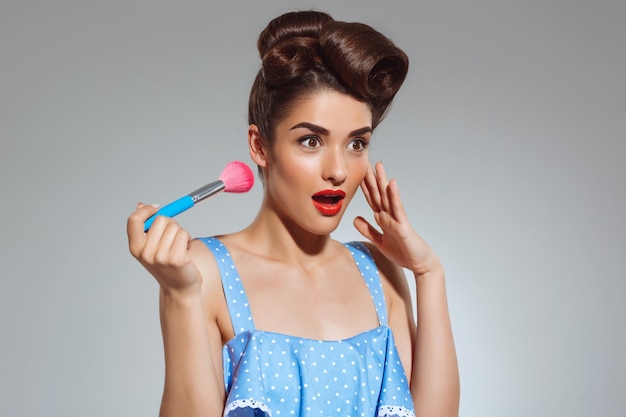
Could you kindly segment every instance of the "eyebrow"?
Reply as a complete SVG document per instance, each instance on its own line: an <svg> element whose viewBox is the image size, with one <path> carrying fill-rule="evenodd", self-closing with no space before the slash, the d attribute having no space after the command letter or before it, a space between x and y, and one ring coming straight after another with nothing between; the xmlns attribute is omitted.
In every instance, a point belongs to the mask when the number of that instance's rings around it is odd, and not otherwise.
<svg viewBox="0 0 626 417"><path fill-rule="evenodd" d="M290 130L293 130L299 128L305 128L317 134L326 135L330 133L326 128L310 123L306 122L302 122L292 126ZM369 126L368 126L355 130L349 133L348 136L357 136L362 135L366 133L370 133L374 130Z"/></svg>

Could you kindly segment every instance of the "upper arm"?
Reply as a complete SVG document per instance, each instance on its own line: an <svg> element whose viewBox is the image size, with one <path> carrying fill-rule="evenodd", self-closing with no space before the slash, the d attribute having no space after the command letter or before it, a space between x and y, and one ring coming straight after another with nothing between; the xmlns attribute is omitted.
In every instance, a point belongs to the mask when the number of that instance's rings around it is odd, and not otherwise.
<svg viewBox="0 0 626 417"><path fill-rule="evenodd" d="M191 242L189 253L193 262L201 273L202 277L202 282L201 286L203 306L206 320L207 332L209 337L210 353L213 360L215 368L218 372L221 379L219 383L223 385L223 373L222 350L224 343L232 337L232 328L224 295L219 269L213 255L203 242L196 239Z"/></svg>

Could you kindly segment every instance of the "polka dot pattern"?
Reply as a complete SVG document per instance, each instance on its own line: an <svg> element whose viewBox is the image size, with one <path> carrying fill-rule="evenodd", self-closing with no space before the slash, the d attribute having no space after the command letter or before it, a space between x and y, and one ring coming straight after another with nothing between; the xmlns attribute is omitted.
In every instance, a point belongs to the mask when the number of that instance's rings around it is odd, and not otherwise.
<svg viewBox="0 0 626 417"><path fill-rule="evenodd" d="M301 416L321 416L412 417L414 413L409 386L390 329L387 325L387 313L378 271L366 247L359 243L347 244L371 293L381 326L348 339L330 341L316 340L257 330L254 327L245 292L230 256L224 246L216 238L205 238L204 241L214 254L220 268L224 290L236 336L223 346L224 379L228 397L224 417Z"/></svg>

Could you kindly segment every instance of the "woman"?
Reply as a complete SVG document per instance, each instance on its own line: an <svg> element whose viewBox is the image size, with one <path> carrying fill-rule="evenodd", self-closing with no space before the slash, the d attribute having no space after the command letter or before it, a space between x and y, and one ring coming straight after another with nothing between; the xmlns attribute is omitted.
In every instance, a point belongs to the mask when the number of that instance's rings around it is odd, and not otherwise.
<svg viewBox="0 0 626 417"><path fill-rule="evenodd" d="M222 236L194 240L171 219L159 216L146 234L142 223L157 211L154 207L141 204L128 220L129 250L159 282L161 319L164 342L166 373L161 416L261 416L265 415L398 416L452 416L458 414L459 386L457 365L447 306L444 272L436 254L413 230L404 211L395 180L388 180L382 164L370 165L367 146L407 73L408 57L390 41L367 25L334 21L329 15L317 12L293 12L275 18L261 34L257 43L263 64L251 89L248 138L251 159L257 164L264 186L264 197L256 219L242 231ZM373 211L377 228L359 216L353 224L369 242L341 244L330 237L359 186ZM413 307L403 268L411 270L416 280L418 326L413 322Z"/></svg>

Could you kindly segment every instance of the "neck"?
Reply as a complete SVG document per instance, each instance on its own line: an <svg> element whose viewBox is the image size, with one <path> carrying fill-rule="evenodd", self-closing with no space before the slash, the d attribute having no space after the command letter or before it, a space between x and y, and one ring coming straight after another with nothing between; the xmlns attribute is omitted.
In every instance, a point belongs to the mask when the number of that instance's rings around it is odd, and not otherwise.
<svg viewBox="0 0 626 417"><path fill-rule="evenodd" d="M306 264L314 260L319 261L321 255L325 254L327 250L332 249L334 244L330 234L319 235L311 233L303 229L298 225L282 217L274 210L263 206L256 217L250 225L242 231L247 237L248 242L259 251L267 251L266 256L283 262L290 263Z"/></svg>

